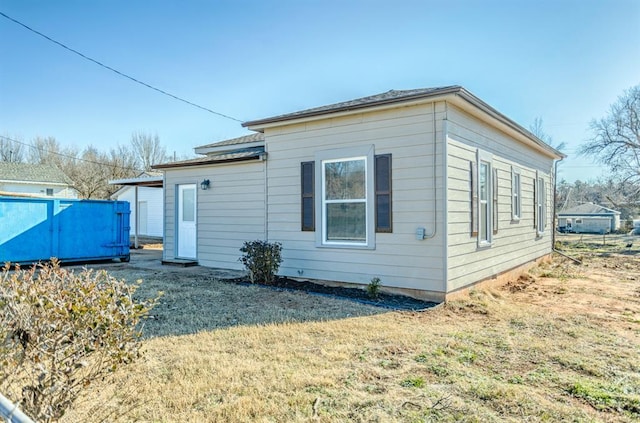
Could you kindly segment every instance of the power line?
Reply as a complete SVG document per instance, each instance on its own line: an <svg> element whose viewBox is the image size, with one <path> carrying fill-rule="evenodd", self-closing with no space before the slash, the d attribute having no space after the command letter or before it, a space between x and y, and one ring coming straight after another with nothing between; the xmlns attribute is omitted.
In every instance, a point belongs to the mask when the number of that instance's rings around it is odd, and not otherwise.
<svg viewBox="0 0 640 423"><path fill-rule="evenodd" d="M177 100L198 108L221 117L236 121L242 123L243 121L225 114L215 111L182 98L156 87L130 76L84 54L38 31L0 11L0 15L13 22L57 45L79 56L119 75L143 86L151 89Z"/></svg>
<svg viewBox="0 0 640 423"><path fill-rule="evenodd" d="M79 157L61 153L34 146L28 143L23 142L4 136L0 135L0 139L2 139L23 145L40 151L59 156L71 159L94 164L111 167L116 167L125 170L129 170L137 172L142 172L142 170L129 167L127 167L106 163L85 159Z"/></svg>

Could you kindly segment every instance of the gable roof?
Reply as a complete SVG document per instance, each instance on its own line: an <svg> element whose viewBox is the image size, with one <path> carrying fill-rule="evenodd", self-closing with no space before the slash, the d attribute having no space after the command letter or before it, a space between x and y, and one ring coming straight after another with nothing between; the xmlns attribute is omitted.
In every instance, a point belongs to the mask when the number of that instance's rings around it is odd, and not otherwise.
<svg viewBox="0 0 640 423"><path fill-rule="evenodd" d="M0 162L0 180L5 181L28 183L57 184L58 185L72 185L72 181L59 169L53 165L39 164L33 164L9 162Z"/></svg>
<svg viewBox="0 0 640 423"><path fill-rule="evenodd" d="M256 120L244 122L242 126L258 131L263 131L266 126L277 126L286 122L305 119L319 119L330 114L346 114L364 109L378 107L392 107L398 104L425 101L432 101L437 98L444 97L461 106L471 106L475 110L480 110L501 124L514 131L527 140L526 142L538 149L555 158L564 158L566 155L548 145L533 134L474 95L461 86L457 85L451 86L405 90L391 90L383 93L342 102Z"/></svg>
<svg viewBox="0 0 640 423"><path fill-rule="evenodd" d="M621 212L610 209L603 206L592 203L585 203L580 205L563 210L558 213L560 215L602 215L621 214Z"/></svg>
<svg viewBox="0 0 640 423"><path fill-rule="evenodd" d="M164 169L181 167L198 166L243 161L259 159L265 155L264 145L260 147L252 147L233 150L215 154L210 154L204 157L155 165L152 167L155 169Z"/></svg>
<svg viewBox="0 0 640 423"><path fill-rule="evenodd" d="M265 138L263 133L255 132L250 134L243 136L221 141L216 142L197 147L195 148L198 149L214 148L221 147L234 146L239 144L243 144L264 141Z"/></svg>

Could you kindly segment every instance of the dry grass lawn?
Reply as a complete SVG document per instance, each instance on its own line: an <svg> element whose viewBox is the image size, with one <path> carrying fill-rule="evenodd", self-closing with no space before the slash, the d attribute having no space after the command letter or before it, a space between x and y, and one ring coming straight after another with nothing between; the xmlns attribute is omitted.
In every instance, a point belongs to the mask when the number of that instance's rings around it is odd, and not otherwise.
<svg viewBox="0 0 640 423"><path fill-rule="evenodd" d="M591 252L579 247L584 265L575 265L561 257L533 269L528 275L498 288L473 290L470 295L423 312L393 312L338 299L227 284L187 274L164 279L162 274L146 275L117 270L117 277L145 278L142 294L149 295L160 288L167 293L147 326L144 358L100 384L91 386L86 397L64 421L93 420L95 408L104 412L121 406L129 412L118 419L112 414L107 420L146 422L290 422L557 421L636 421L640 419L640 253Z"/></svg>

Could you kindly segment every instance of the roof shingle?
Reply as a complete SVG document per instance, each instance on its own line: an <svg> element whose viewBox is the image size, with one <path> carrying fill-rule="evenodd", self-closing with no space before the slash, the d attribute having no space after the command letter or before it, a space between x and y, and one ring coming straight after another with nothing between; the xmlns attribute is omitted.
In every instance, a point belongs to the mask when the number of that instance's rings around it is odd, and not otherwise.
<svg viewBox="0 0 640 423"><path fill-rule="evenodd" d="M59 169L53 165L39 164L33 164L9 162L0 162L0 180L22 182L53 183L71 185L72 181Z"/></svg>

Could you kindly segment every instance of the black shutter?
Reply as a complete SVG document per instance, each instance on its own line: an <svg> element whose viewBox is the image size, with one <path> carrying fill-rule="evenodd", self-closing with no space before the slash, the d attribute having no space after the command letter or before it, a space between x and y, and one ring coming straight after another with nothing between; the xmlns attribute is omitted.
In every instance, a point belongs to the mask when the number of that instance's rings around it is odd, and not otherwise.
<svg viewBox="0 0 640 423"><path fill-rule="evenodd" d="M314 199L315 181L315 175L314 162L312 161L301 163L301 231L315 231L315 203Z"/></svg>
<svg viewBox="0 0 640 423"><path fill-rule="evenodd" d="M538 200L537 179L537 174L536 172L536 176L533 180L533 228L537 230L537 220L538 216L537 215Z"/></svg>
<svg viewBox="0 0 640 423"><path fill-rule="evenodd" d="M477 184L478 176L478 167L476 162L470 161L470 189L471 223L471 237L477 237L479 228L478 213L478 188Z"/></svg>
<svg viewBox="0 0 640 423"><path fill-rule="evenodd" d="M375 175L375 230L379 233L392 233L392 173L391 154L375 155L375 167L374 171Z"/></svg>
<svg viewBox="0 0 640 423"><path fill-rule="evenodd" d="M498 205L499 201L498 190L498 170L494 168L493 171L493 184L492 188L493 198L493 235L498 233L499 220Z"/></svg>

